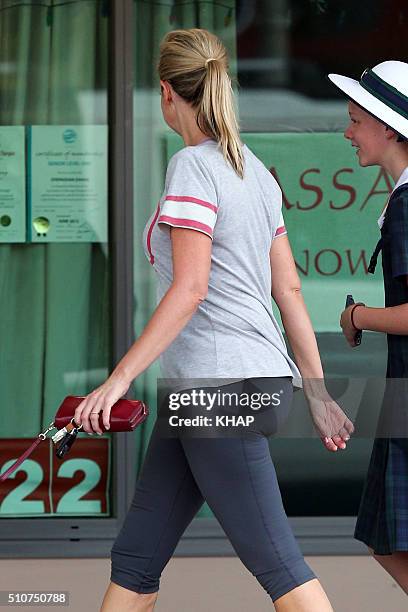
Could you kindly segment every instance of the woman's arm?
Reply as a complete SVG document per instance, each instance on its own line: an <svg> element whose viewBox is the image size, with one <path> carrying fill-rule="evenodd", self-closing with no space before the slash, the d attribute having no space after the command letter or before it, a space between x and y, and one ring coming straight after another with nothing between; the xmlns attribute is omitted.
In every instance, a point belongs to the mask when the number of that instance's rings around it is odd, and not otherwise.
<svg viewBox="0 0 408 612"><path fill-rule="evenodd" d="M174 340L190 320L201 302L206 298L211 261L211 241L210 237L200 232L181 228L170 228L171 234L173 261L173 282L154 312L145 329L116 367L113 374L117 374L130 382L143 372Z"/></svg>
<svg viewBox="0 0 408 612"><path fill-rule="evenodd" d="M280 311L283 325L303 379L303 389L309 405L311 416L325 446L328 450L335 451L346 448L346 443L354 429L353 425L339 406L334 402L325 389L322 366L316 339L301 291L301 285L289 242L285 234L274 239L270 251L270 257L272 280L272 296Z"/></svg>
<svg viewBox="0 0 408 612"><path fill-rule="evenodd" d="M280 311L282 322L302 377L313 379L323 378L323 371L315 335L312 326L301 292L301 285L287 235L277 236L273 241L270 253L270 257L272 276L272 296Z"/></svg>
<svg viewBox="0 0 408 612"><path fill-rule="evenodd" d="M92 428L89 419L90 412L103 410L104 427L109 428L110 411L113 404L126 393L132 381L154 362L172 342L190 320L201 302L206 298L211 261L211 238L200 232L182 228L171 228L173 271L173 282L157 307L142 333L117 365L106 381L99 387L89 394L77 408L74 416L76 423L83 425L84 431L101 433L98 424L98 414L91 416Z"/></svg>

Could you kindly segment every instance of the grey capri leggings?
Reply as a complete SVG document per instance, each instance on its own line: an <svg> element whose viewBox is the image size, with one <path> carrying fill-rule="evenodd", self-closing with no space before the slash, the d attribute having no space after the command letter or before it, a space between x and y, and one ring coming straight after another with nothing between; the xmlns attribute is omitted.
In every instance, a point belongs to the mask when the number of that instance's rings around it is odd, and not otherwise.
<svg viewBox="0 0 408 612"><path fill-rule="evenodd" d="M274 601L298 586L316 577L304 560L286 517L270 452L267 437L273 434L289 413L293 390L290 377L280 378L254 378L227 386L242 391L248 383L271 391L271 387L285 391L285 400L269 419L270 429L232 438L208 438L160 437L156 420L131 506L111 551L111 581L136 593L150 593L158 591L161 574L172 555L183 533L205 501L214 513L240 559Z"/></svg>

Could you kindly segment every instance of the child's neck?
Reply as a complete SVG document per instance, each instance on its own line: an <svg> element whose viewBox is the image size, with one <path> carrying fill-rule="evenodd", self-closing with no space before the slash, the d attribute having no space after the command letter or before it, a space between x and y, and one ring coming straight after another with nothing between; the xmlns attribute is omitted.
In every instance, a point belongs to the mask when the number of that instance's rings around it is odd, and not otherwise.
<svg viewBox="0 0 408 612"><path fill-rule="evenodd" d="M408 166L408 147L404 147L402 151L398 151L398 153L389 156L387 159L383 160L382 166L392 177L395 183L400 177L402 173Z"/></svg>

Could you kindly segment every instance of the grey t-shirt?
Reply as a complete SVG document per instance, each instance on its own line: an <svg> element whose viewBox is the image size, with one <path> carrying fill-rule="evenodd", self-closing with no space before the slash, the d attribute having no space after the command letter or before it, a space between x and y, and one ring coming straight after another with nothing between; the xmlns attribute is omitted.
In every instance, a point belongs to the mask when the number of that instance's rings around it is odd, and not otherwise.
<svg viewBox="0 0 408 612"><path fill-rule="evenodd" d="M241 379L256 377L292 376L299 385L300 373L288 355L284 340L273 314L271 299L271 271L269 254L272 240L286 232L281 211L282 193L276 181L258 158L244 145L244 179L240 178L225 160L215 140L206 140L198 145L185 147L171 158L167 171L164 191L156 211L147 223L144 233L144 244L146 255L156 271L158 279L157 300L161 300L172 282L172 258L170 226L187 228L207 234L212 240L211 266L207 297L200 305L190 321L161 356L161 369L165 378Z"/></svg>

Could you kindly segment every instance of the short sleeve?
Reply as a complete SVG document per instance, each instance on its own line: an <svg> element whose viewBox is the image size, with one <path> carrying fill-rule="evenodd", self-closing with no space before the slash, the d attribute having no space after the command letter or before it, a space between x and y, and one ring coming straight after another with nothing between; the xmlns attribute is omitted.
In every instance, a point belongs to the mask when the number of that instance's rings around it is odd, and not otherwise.
<svg viewBox="0 0 408 612"><path fill-rule="evenodd" d="M394 200L394 197L388 208L386 216L388 225L388 229L390 237L390 246L392 275L394 278L406 275L408 275L408 189L404 189Z"/></svg>
<svg viewBox="0 0 408 612"><path fill-rule="evenodd" d="M274 239L279 236L281 236L287 234L287 231L285 227L282 211L281 210L278 225L278 226L275 232Z"/></svg>
<svg viewBox="0 0 408 612"><path fill-rule="evenodd" d="M173 157L169 165L166 177L166 183L158 223L199 231L207 235L212 239L218 212L217 196L214 181L209 171L200 159L188 149L184 149Z"/></svg>

